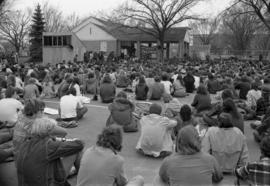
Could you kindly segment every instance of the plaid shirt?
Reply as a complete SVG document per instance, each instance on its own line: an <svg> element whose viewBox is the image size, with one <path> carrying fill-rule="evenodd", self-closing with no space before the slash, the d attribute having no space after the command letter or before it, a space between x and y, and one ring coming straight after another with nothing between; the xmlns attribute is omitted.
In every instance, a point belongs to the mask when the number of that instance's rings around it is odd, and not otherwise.
<svg viewBox="0 0 270 186"><path fill-rule="evenodd" d="M245 166L237 169L236 170L235 172L237 177L241 179L246 180L252 184L252 185L259 186L269 186L270 184L270 158L266 157L262 158L261 159L259 162L249 163Z"/></svg>

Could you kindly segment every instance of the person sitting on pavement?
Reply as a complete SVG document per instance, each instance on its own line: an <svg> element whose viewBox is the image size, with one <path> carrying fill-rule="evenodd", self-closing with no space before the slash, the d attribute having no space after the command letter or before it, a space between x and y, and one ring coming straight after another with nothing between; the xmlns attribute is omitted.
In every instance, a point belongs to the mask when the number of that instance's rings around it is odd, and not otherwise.
<svg viewBox="0 0 270 186"><path fill-rule="evenodd" d="M240 183L244 181L244 182L249 184L247 185L269 185L270 181L270 135L268 135L263 138L260 144L260 147L261 155L259 160L255 162L248 163L244 166L238 167L234 171L237 178L238 179L236 185L243 185Z"/></svg>
<svg viewBox="0 0 270 186"><path fill-rule="evenodd" d="M235 85L235 89L238 90L239 90L239 98L245 100L247 99L247 94L250 89L251 89L251 84L249 80L246 76L243 76L240 81L240 82Z"/></svg>
<svg viewBox="0 0 270 186"><path fill-rule="evenodd" d="M5 98L0 100L0 122L1 122L10 126L14 126L18 119L20 113L23 109L23 105L18 99L17 101L18 96L16 92L15 88L9 87L5 93Z"/></svg>
<svg viewBox="0 0 270 186"><path fill-rule="evenodd" d="M112 103L115 97L116 89L115 85L113 83L110 78L109 74L106 74L100 86L100 93L101 101L104 103Z"/></svg>
<svg viewBox="0 0 270 186"><path fill-rule="evenodd" d="M206 84L208 91L210 94L216 94L219 90L220 92L220 84L217 79L215 79L214 75L211 73L209 73L208 78L208 80Z"/></svg>
<svg viewBox="0 0 270 186"><path fill-rule="evenodd" d="M133 112L135 108L133 103L127 99L127 94L124 92L122 91L118 93L114 101L114 102L109 105L110 115L108 119L107 120L106 126L111 126L109 125L115 124L119 125L123 127L124 132L137 132L138 130L138 126L137 121L133 115Z"/></svg>
<svg viewBox="0 0 270 186"><path fill-rule="evenodd" d="M191 104L195 109L196 113L199 113L203 111L210 110L212 106L211 103L211 99L209 94L205 86L204 85L200 85L197 89L197 92L194 98L192 103Z"/></svg>
<svg viewBox="0 0 270 186"><path fill-rule="evenodd" d="M257 105L256 112L256 116L261 116L265 114L266 114L266 112L268 108L270 105L270 89L264 88L262 90L262 97L258 99L256 105Z"/></svg>
<svg viewBox="0 0 270 186"><path fill-rule="evenodd" d="M120 70L119 75L117 78L116 82L116 86L119 88L126 88L128 86L129 82L128 78L124 70Z"/></svg>
<svg viewBox="0 0 270 186"><path fill-rule="evenodd" d="M180 110L179 115L174 118L177 120L177 125L174 129L175 136L177 136L180 129L188 125L191 125L195 127L197 124L192 114L192 111L189 105L185 104L187 105L183 105Z"/></svg>
<svg viewBox="0 0 270 186"><path fill-rule="evenodd" d="M15 158L16 167L17 167L19 185L37 186L60 185L69 185L67 178L73 165L77 169L75 170L79 171L80 157L84 146L82 141L77 139L72 139L58 138L52 137L50 132L56 127L57 123L55 120L48 118L39 118L35 120L35 121L30 131L31 138L29 138L24 142L20 146L17 154Z"/></svg>
<svg viewBox="0 0 270 186"><path fill-rule="evenodd" d="M69 89L71 84L72 84L73 80L73 79L70 74L66 74L64 79L63 81L59 86L57 92L59 98L60 98L65 95L66 95Z"/></svg>
<svg viewBox="0 0 270 186"><path fill-rule="evenodd" d="M66 122L77 121L83 118L83 117L87 112L88 111L87 107L83 106L82 102L76 97L76 91L74 87L70 88L66 96L61 97L60 102L60 106L59 110L60 118L61 120Z"/></svg>
<svg viewBox="0 0 270 186"><path fill-rule="evenodd" d="M222 92L221 97L222 98L221 102L219 102L212 106L212 109L207 113L203 115L203 121L209 126L217 126L218 124L217 118L216 118L219 114L223 112L223 103L226 99L230 98L233 99L233 95L231 90L230 89L226 89Z"/></svg>
<svg viewBox="0 0 270 186"><path fill-rule="evenodd" d="M42 101L35 99L30 99L32 100L27 100L24 107L23 112L20 116L17 123L14 128L13 137L14 152L17 153L18 150L20 145L29 138L31 137L30 133L33 126L34 121L38 118L42 118L47 116L42 115L45 107L45 103ZM50 135L53 136L61 137L65 137L67 134L66 130L58 126L54 126L54 130L50 131Z"/></svg>
<svg viewBox="0 0 270 186"><path fill-rule="evenodd" d="M228 113L231 115L232 119L233 126L239 128L242 132L243 134L244 132L244 120L242 115L238 110L234 102L231 98L226 99L223 103L223 112Z"/></svg>
<svg viewBox="0 0 270 186"><path fill-rule="evenodd" d="M166 185L212 185L212 182L217 183L221 181L223 177L220 167L215 158L207 153L201 152L201 141L197 131L191 124L182 128L179 132L177 139L176 146L177 152L163 160L162 164L159 171L160 182L158 179L155 185Z"/></svg>
<svg viewBox="0 0 270 186"><path fill-rule="evenodd" d="M177 98L174 98L170 95L165 93L163 97L164 105L164 115L170 118L172 118L176 116L177 116L180 111L182 105Z"/></svg>
<svg viewBox="0 0 270 186"><path fill-rule="evenodd" d="M173 90L172 84L167 73L163 73L165 74L162 74L162 79L161 84L165 85L164 86L164 93L169 94L171 94Z"/></svg>
<svg viewBox="0 0 270 186"><path fill-rule="evenodd" d="M150 114L142 117L140 121L141 129L141 134L137 144L136 148L141 154L157 157L164 157L170 155L173 151L172 130L176 125L177 124L176 120L172 120L166 117L161 116L162 108L160 105L154 103L150 106L149 111Z"/></svg>
<svg viewBox="0 0 270 186"><path fill-rule="evenodd" d="M187 75L183 78L184 85L186 90L186 93L193 93L193 92L195 89L195 84L194 86L195 80L190 71L188 73L187 71Z"/></svg>
<svg viewBox="0 0 270 186"><path fill-rule="evenodd" d="M98 86L98 82L96 78L95 77L93 72L91 72L88 74L88 78L85 83L84 87L84 91L89 94L92 94L93 96L93 100L96 100L94 101L98 100L98 96L97 98L98 92L97 94Z"/></svg>
<svg viewBox="0 0 270 186"><path fill-rule="evenodd" d="M160 84L160 77L158 76L157 75L154 79L155 81L153 85L149 87L149 91L148 96L149 100L159 100L161 99L163 95L165 90L164 91L164 86L161 82Z"/></svg>
<svg viewBox="0 0 270 186"><path fill-rule="evenodd" d="M128 186L142 186L144 181L142 176L138 176L128 181L125 175L124 166L124 161L123 157L119 153L122 148L122 136L121 129L115 126L110 126L103 129L102 133L98 135L97 141L95 146L88 148L84 153L82 157L81 163L77 179L77 186L102 185Z"/></svg>
<svg viewBox="0 0 270 186"><path fill-rule="evenodd" d="M227 113L221 113L218 118L219 122L219 127L210 127L206 133L202 140L202 150L207 153L209 153L214 156L217 160L221 168L224 173L232 173L235 167L240 167L246 164L249 156L248 154L248 150L245 136L241 131L241 130L233 126L231 114Z"/></svg>
<svg viewBox="0 0 270 186"><path fill-rule="evenodd" d="M38 87L35 83L35 79L34 78L30 78L28 81L28 83L24 88L24 100L31 99L39 98L40 95Z"/></svg>
<svg viewBox="0 0 270 186"><path fill-rule="evenodd" d="M139 81L135 88L136 101L137 100L146 100L147 98L149 88L148 87L146 84L145 78L142 75L139 79Z"/></svg>
<svg viewBox="0 0 270 186"><path fill-rule="evenodd" d="M253 133L254 138L256 142L260 142L263 137L267 135L270 135L270 107L268 107L267 111L262 120L263 121L257 121L256 123L252 123L250 124L251 128L253 128L255 131Z"/></svg>
<svg viewBox="0 0 270 186"><path fill-rule="evenodd" d="M188 94L187 94L183 85L183 80L181 74L179 74L173 83L173 91L172 95L175 97L179 97L182 98L188 96Z"/></svg>

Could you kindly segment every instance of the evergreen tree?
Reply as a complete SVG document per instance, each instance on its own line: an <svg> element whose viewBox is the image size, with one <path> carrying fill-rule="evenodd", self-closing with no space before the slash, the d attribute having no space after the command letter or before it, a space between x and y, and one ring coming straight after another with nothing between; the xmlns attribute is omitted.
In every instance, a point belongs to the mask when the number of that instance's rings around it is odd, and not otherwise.
<svg viewBox="0 0 270 186"><path fill-rule="evenodd" d="M38 4L32 17L32 22L30 34L29 33L30 39L30 55L32 59L32 61L37 62L42 62L42 40L44 29L45 21L39 4Z"/></svg>

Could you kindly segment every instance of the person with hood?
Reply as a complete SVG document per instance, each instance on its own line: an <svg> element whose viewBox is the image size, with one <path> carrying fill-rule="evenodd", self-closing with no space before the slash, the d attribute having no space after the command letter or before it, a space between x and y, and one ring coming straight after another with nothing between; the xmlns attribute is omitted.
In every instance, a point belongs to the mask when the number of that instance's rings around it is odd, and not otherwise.
<svg viewBox="0 0 270 186"><path fill-rule="evenodd" d="M110 115L107 121L106 125L109 126L113 124L115 124L119 125L123 127L124 132L137 132L138 130L137 121L132 114L135 108L132 102L130 102L127 98L127 94L124 92L122 91L118 93L114 102L109 105Z"/></svg>

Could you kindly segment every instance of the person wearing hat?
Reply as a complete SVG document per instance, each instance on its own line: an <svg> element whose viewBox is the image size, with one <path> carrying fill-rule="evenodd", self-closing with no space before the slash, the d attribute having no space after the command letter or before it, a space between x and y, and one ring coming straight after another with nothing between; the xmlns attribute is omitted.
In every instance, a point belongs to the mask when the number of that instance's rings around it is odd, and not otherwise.
<svg viewBox="0 0 270 186"><path fill-rule="evenodd" d="M161 116L162 108L160 105L154 103L150 107L149 112L150 114L146 116L143 116L140 121L141 127L141 135L137 144L136 149L143 154L146 155L157 157L164 157L170 155L173 151L173 143L171 135L172 135L172 130L176 125L177 124L176 120L170 120L169 118Z"/></svg>
<svg viewBox="0 0 270 186"><path fill-rule="evenodd" d="M263 138L260 144L261 156L259 160L259 161L248 163L244 166L235 169L235 174L238 180L237 179L237 184L240 185L240 181L246 181L251 185L270 185L270 137L269 135Z"/></svg>
<svg viewBox="0 0 270 186"><path fill-rule="evenodd" d="M219 127L210 127L204 137L202 141L202 151L209 153L214 156L217 160L221 168L224 173L232 173L235 167L244 166L249 158L247 145L245 136L238 128L233 126L232 118L231 114L227 113L221 113L218 118L219 123Z"/></svg>

